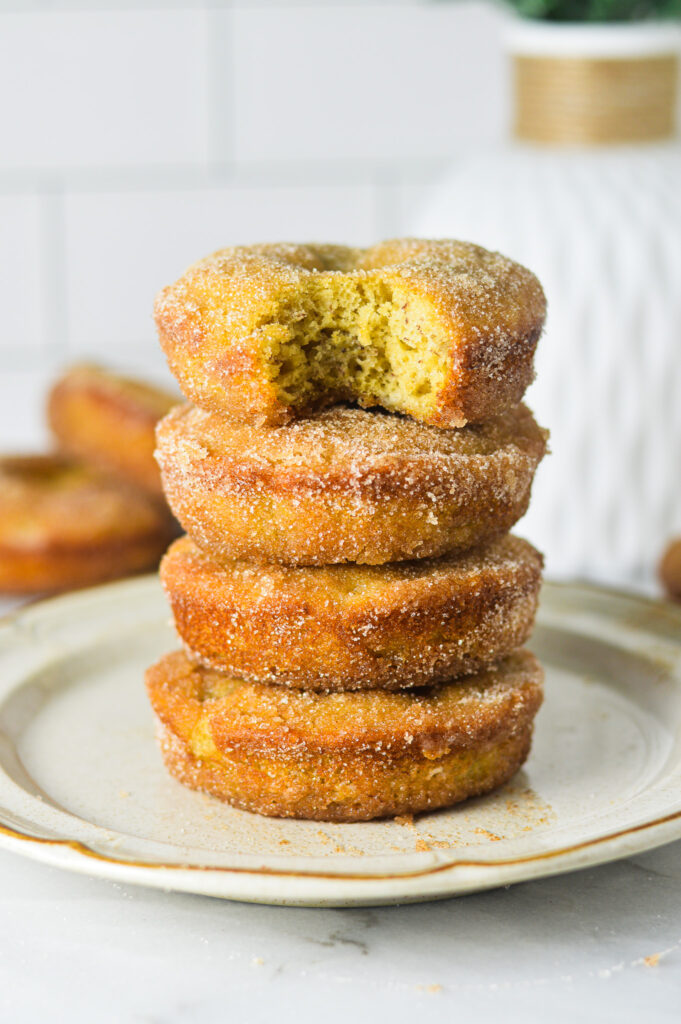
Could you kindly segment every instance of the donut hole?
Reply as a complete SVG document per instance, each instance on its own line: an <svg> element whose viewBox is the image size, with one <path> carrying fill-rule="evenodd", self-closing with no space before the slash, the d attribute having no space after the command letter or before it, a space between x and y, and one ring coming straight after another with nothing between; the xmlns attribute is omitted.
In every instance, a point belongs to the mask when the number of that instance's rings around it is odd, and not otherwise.
<svg viewBox="0 0 681 1024"><path fill-rule="evenodd" d="M315 404L320 398L357 401L363 405L380 405L388 409L405 412L422 419L433 411L437 394L443 386L446 349L451 348L451 338L444 330L430 301L370 275L356 277L337 273L312 274L305 287L288 303L282 305L268 360L280 402L295 409Z"/></svg>

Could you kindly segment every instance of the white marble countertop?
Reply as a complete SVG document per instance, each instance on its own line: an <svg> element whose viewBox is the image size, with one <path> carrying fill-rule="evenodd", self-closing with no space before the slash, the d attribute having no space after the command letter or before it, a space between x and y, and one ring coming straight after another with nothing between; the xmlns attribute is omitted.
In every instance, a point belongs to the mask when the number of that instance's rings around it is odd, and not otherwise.
<svg viewBox="0 0 681 1024"><path fill-rule="evenodd" d="M0 1005L3 1019L14 1023L54 1021L151 1024L301 1022L322 1020L327 1024L349 1020L519 1022L679 1021L681 1006L681 846L681 841L628 860L579 873L436 903L371 909L325 910L266 907L129 887L68 873L0 851Z"/></svg>

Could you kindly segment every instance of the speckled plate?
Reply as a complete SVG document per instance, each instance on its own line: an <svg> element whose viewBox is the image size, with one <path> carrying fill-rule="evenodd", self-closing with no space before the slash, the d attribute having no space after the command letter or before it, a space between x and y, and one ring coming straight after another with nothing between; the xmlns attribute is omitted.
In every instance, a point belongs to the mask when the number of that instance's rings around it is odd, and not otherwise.
<svg viewBox="0 0 681 1024"><path fill-rule="evenodd" d="M126 882L247 901L312 906L366 905L436 899L572 870L629 855L681 837L681 609L587 586L545 585L533 647L546 668L546 699L537 721L533 752L524 769L501 791L453 809L404 820L340 826L268 819L230 808L209 797L186 790L165 774L154 739L152 718L141 682L145 666L176 644L157 579L144 577L33 605L5 619L0 626L0 843L9 849L61 867Z"/></svg>

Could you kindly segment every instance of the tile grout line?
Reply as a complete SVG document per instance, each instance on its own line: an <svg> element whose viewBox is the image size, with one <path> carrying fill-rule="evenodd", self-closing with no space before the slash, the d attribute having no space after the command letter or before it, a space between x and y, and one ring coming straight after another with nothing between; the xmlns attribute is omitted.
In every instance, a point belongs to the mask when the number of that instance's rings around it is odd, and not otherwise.
<svg viewBox="0 0 681 1024"><path fill-rule="evenodd" d="M64 167L50 172L31 169L0 170L0 195L41 194L52 191L57 174L64 193L115 193L201 189L220 187L303 187L312 185L329 188L372 183L376 177L393 175L428 180L446 161L430 159L379 160L368 158L344 160L227 160L211 159L206 163L183 165L166 164L127 168L103 165L99 167Z"/></svg>

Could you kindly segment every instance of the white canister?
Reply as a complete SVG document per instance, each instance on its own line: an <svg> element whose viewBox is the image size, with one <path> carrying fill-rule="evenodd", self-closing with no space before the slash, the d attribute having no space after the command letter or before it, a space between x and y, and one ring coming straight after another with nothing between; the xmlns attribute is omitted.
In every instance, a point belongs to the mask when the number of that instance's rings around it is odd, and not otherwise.
<svg viewBox="0 0 681 1024"><path fill-rule="evenodd" d="M520 529L546 552L548 574L560 577L576 576L618 583L650 582L665 539L681 529L681 149L675 141L658 141L672 134L679 33L675 27L658 25L570 26L524 22L514 25L508 38L514 65L516 142L503 150L465 161L447 176L413 226L419 236L467 238L510 255L538 273L548 296L549 316L536 361L537 379L526 397L542 424L550 427L552 452L538 472L530 511Z"/></svg>

